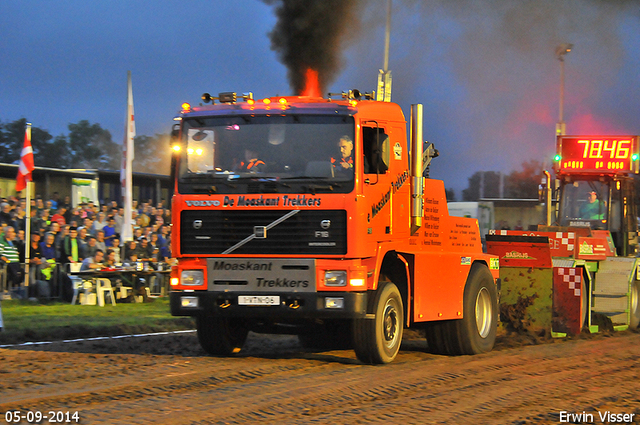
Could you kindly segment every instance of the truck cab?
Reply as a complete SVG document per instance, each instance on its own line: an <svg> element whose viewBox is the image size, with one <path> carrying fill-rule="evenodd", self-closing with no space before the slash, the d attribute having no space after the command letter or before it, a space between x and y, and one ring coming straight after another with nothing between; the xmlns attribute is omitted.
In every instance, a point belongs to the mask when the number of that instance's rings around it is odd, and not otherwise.
<svg viewBox="0 0 640 425"><path fill-rule="evenodd" d="M635 182L633 178L620 175L601 176L575 175L565 175L560 182L558 214L558 224L562 227L585 227L595 230L605 230L610 232L618 256L635 256L637 252L637 208L635 200Z"/></svg>
<svg viewBox="0 0 640 425"><path fill-rule="evenodd" d="M635 256L637 252L637 243L638 229L634 174L639 173L639 145L637 136L559 136L557 142L557 151L554 169L559 184L557 224L561 227L579 227L610 232L616 254L620 256Z"/></svg>

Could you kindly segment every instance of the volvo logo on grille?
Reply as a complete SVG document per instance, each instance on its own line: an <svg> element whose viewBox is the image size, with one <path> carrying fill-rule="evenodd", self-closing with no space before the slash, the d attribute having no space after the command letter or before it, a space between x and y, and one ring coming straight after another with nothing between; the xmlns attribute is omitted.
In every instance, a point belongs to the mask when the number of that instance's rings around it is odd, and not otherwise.
<svg viewBox="0 0 640 425"><path fill-rule="evenodd" d="M323 230L324 229L329 229L331 226L331 221L329 220L322 220L320 224Z"/></svg>
<svg viewBox="0 0 640 425"><path fill-rule="evenodd" d="M193 228L195 229L199 229L201 228L203 223L202 220L194 220L193 223Z"/></svg>

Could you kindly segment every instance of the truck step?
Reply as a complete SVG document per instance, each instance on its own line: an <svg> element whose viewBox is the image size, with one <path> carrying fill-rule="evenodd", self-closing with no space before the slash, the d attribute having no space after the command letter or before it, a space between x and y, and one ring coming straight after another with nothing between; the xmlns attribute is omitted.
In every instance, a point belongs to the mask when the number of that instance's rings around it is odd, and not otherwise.
<svg viewBox="0 0 640 425"><path fill-rule="evenodd" d="M614 326L618 326L627 325L628 327L628 316L629 318L628 312L624 311L602 311L592 310L592 312L599 313L608 317L611 321Z"/></svg>
<svg viewBox="0 0 640 425"><path fill-rule="evenodd" d="M595 284L593 290L594 294L627 294L629 290L629 283L635 271L636 258L626 258L608 257L606 261L600 262L598 271L596 274Z"/></svg>
<svg viewBox="0 0 640 425"><path fill-rule="evenodd" d="M621 295L599 294L594 294L593 301L592 310L600 312L602 311L621 312L626 312L629 307L629 302L628 298L625 294Z"/></svg>

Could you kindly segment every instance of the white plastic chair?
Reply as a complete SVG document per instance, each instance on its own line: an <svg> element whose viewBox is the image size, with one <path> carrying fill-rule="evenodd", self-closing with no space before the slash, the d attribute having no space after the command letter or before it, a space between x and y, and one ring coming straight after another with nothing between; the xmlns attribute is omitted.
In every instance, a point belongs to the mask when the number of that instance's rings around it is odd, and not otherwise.
<svg viewBox="0 0 640 425"><path fill-rule="evenodd" d="M73 285L73 297L71 300L71 304L75 304L77 300L83 305L96 305L95 298L90 296L93 288L93 283L89 280L85 280L73 275L68 275ZM65 265L67 274L80 272L80 267L82 267L82 263L69 263Z"/></svg>
<svg viewBox="0 0 640 425"><path fill-rule="evenodd" d="M94 286L90 280L83 280L78 290L79 296L79 303L82 305L96 305L96 293L92 291ZM74 293L75 296L75 290ZM71 302L74 303L74 301Z"/></svg>
<svg viewBox="0 0 640 425"><path fill-rule="evenodd" d="M96 291L97 301L99 306L104 307L105 303L105 293L109 293L110 300L112 305L114 306L116 305L114 288L113 288L109 279L103 278L96 278Z"/></svg>

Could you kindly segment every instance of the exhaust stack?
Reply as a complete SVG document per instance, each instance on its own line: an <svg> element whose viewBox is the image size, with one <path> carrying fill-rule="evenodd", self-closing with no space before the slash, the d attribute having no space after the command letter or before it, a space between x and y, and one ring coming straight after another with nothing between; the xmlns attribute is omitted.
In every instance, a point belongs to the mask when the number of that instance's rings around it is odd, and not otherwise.
<svg viewBox="0 0 640 425"><path fill-rule="evenodd" d="M413 104L411 108L410 140L411 144L411 196L412 200L411 205L411 234L415 234L422 226L422 222L424 213L423 198L424 179L423 174L424 167L423 162L423 136L422 132L423 112L423 104Z"/></svg>

